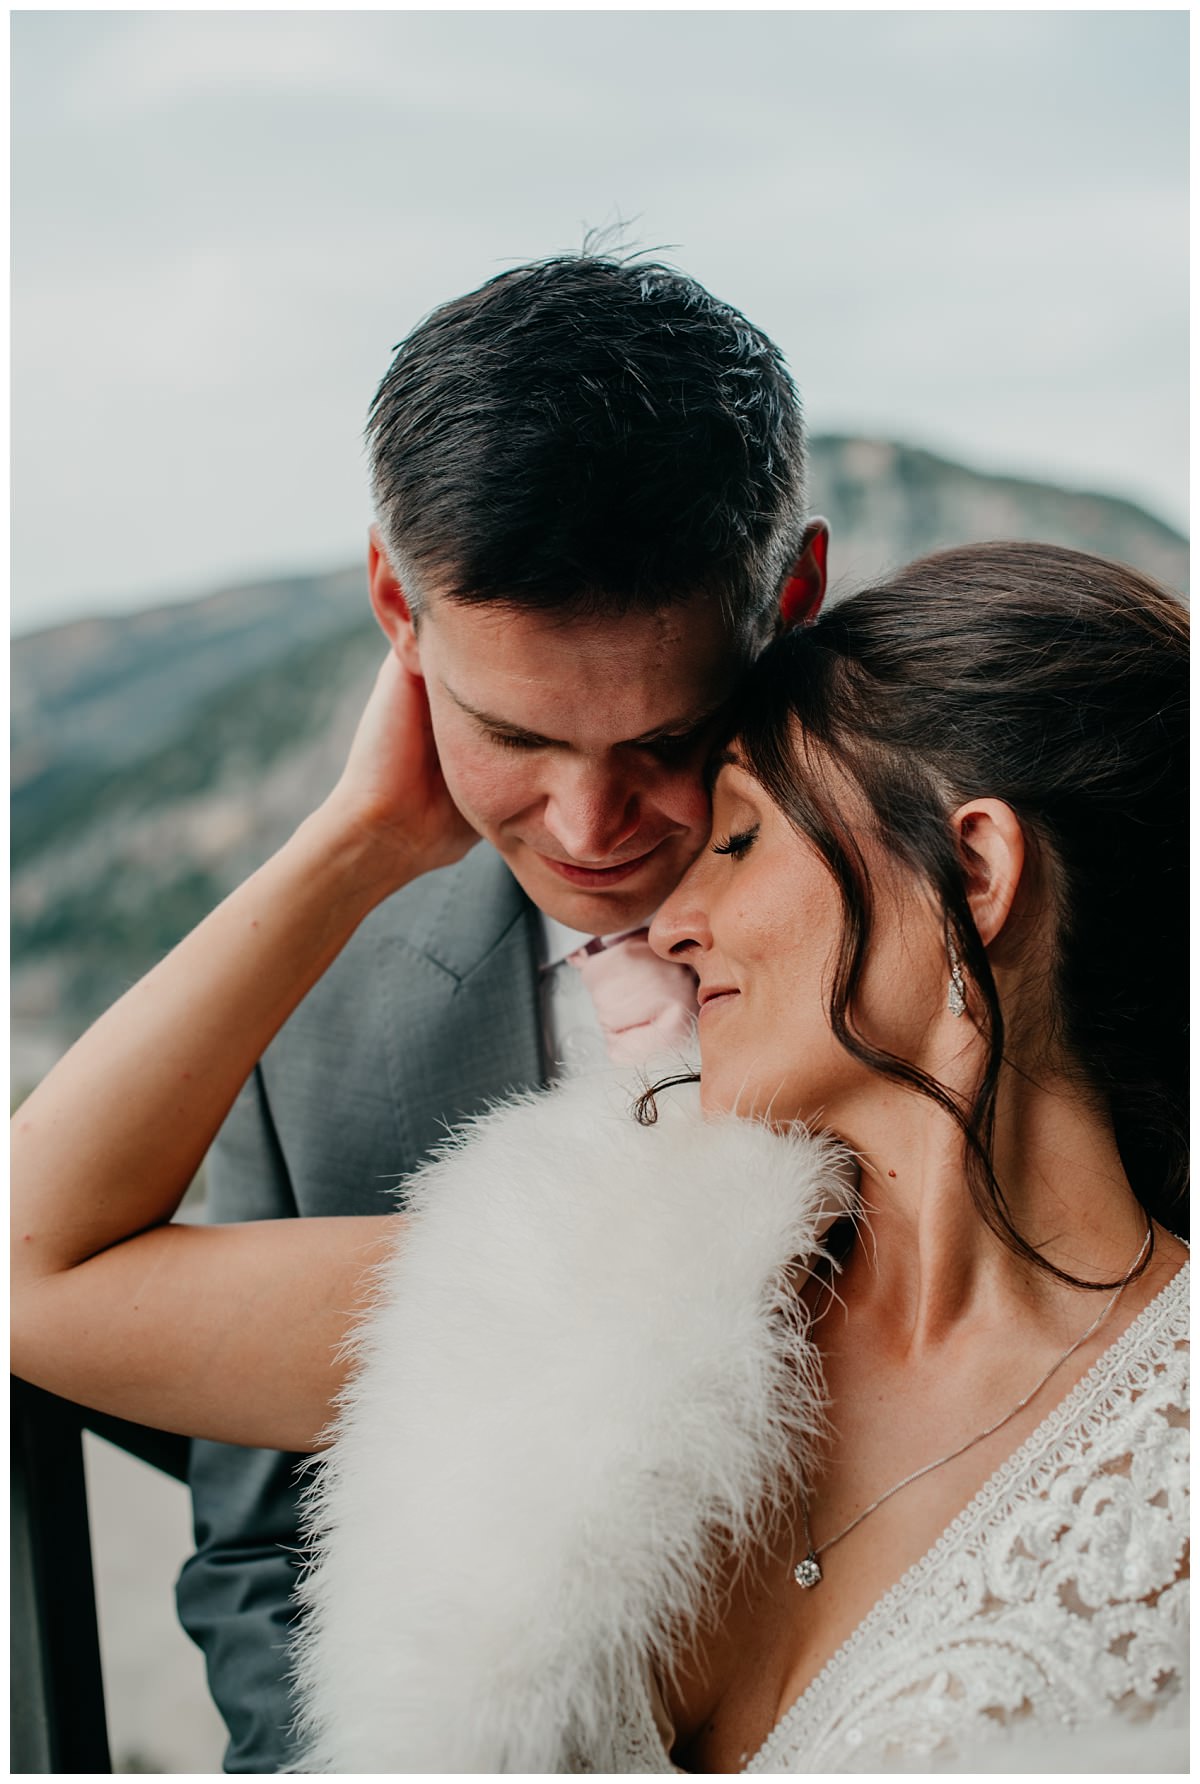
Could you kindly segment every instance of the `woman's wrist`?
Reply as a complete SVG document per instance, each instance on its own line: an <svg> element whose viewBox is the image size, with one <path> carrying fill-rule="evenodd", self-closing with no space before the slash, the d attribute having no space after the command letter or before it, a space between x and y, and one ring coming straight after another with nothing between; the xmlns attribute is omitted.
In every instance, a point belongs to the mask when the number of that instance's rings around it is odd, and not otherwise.
<svg viewBox="0 0 1200 1784"><path fill-rule="evenodd" d="M359 922L382 901L420 875L421 869L383 828L355 809L335 791L300 824L288 846L307 858L306 868L315 875L321 894Z"/></svg>
<svg viewBox="0 0 1200 1784"><path fill-rule="evenodd" d="M435 824L404 824L393 814L382 815L340 784L296 831L296 838L317 855L329 877L331 896L343 892L352 904L361 904L360 919L382 900L424 874L455 863L479 838L446 799L448 814L439 814Z"/></svg>

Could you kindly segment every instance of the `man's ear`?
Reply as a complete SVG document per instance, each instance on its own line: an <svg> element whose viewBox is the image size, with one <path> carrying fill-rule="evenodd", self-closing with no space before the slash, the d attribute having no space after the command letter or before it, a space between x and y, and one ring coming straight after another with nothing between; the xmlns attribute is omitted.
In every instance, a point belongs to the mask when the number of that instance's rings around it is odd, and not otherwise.
<svg viewBox="0 0 1200 1784"><path fill-rule="evenodd" d="M985 946L990 946L1003 931L1013 909L1025 864L1025 838L1019 821L1009 804L996 799L979 798L962 805L950 819L957 840L960 859L965 870L967 893L976 929Z"/></svg>
<svg viewBox="0 0 1200 1784"><path fill-rule="evenodd" d="M829 532L828 523L818 516L807 524L795 561L781 591L780 600L780 615L785 629L812 623L817 617L826 591Z"/></svg>
<svg viewBox="0 0 1200 1784"><path fill-rule="evenodd" d="M415 675L421 675L420 652L415 621L409 602L395 573L376 527L372 526L369 533L368 579L371 604L378 623L390 642L394 652L405 668Z"/></svg>

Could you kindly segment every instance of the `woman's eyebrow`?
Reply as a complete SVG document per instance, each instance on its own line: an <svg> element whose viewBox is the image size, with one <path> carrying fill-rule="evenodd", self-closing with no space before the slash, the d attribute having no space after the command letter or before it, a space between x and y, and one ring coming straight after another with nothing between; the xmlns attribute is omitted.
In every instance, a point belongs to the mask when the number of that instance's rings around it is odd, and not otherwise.
<svg viewBox="0 0 1200 1784"><path fill-rule="evenodd" d="M709 757L705 767L704 776L705 784L711 796L716 780L722 768L732 767L744 770L745 764L729 745Z"/></svg>

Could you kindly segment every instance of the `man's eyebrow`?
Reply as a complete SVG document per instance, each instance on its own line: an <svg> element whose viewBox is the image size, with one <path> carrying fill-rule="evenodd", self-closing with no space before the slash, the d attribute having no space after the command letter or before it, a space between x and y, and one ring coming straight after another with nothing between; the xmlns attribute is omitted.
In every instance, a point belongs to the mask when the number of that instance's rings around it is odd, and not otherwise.
<svg viewBox="0 0 1200 1784"><path fill-rule="evenodd" d="M670 738L683 738L700 731L722 711L726 702L722 699L703 710L663 724L635 738L624 740L614 747L645 747ZM448 683L444 683L447 693L460 709L493 732L534 745L563 748L563 741L539 734L475 707L452 689Z"/></svg>
<svg viewBox="0 0 1200 1784"><path fill-rule="evenodd" d="M477 708L456 693L447 683L443 683L450 698L461 710L492 731L533 743L549 745L557 741L545 737Z"/></svg>
<svg viewBox="0 0 1200 1784"><path fill-rule="evenodd" d="M637 738L627 741L635 746L650 744L670 738L684 738L701 731L721 713L727 704L727 700L723 699L698 712L694 711L678 719L667 723Z"/></svg>

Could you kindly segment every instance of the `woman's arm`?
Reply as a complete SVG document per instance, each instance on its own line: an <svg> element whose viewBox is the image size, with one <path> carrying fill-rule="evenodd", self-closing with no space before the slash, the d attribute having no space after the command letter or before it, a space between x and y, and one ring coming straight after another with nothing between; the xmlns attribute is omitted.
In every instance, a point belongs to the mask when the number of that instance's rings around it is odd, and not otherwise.
<svg viewBox="0 0 1200 1784"><path fill-rule="evenodd" d="M16 1113L12 1138L13 1369L38 1384L129 1418L192 1434L286 1450L312 1447L343 1374L334 1354L361 1300L361 1278L388 1245L392 1221L342 1219L272 1222L217 1229L167 1225L242 1084L278 1029L376 904L420 873L460 857L475 837L449 800L437 766L422 686L390 656L381 671L338 788L287 844L90 1029Z"/></svg>

